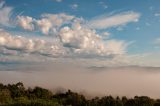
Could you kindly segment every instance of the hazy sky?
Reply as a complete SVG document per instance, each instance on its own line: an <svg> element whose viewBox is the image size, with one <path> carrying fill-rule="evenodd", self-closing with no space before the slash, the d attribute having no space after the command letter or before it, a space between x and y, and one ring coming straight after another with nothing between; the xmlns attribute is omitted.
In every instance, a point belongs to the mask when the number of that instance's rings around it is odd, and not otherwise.
<svg viewBox="0 0 160 106"><path fill-rule="evenodd" d="M28 85L41 85L49 88L58 87L70 88L80 90L84 90L92 92L96 92L102 94L129 95L148 95L154 97L158 97L157 93L160 88L157 83L160 81L159 77L160 65L160 9L160 0L118 0L48 0L0 0L0 82L10 83L19 81L23 81Z"/></svg>

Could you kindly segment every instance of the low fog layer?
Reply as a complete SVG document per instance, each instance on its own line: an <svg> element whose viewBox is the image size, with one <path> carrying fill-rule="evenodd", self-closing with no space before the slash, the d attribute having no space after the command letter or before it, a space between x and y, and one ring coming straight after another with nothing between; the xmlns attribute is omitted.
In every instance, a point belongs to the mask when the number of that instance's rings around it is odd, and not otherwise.
<svg viewBox="0 0 160 106"><path fill-rule="evenodd" d="M3 83L13 83L21 81L27 86L39 86L50 89L61 88L69 89L80 92L84 92L84 91L90 94L105 95L112 95L127 96L132 97L136 95L144 95L149 96L155 98L160 98L159 91L160 93L160 87L159 83L160 79L160 68L156 67L140 67L136 66L114 67L102 67L90 66L90 67L75 65L68 63L58 63L54 62L56 63L30 64L17 64L1 65L0 74L0 81Z"/></svg>

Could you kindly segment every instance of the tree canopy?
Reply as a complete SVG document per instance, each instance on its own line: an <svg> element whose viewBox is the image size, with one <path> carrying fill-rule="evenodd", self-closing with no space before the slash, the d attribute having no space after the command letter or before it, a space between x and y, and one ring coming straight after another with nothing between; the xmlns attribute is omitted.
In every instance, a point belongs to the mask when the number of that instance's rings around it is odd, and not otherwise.
<svg viewBox="0 0 160 106"><path fill-rule="evenodd" d="M84 95L79 94L70 90L69 90L66 92L61 92L54 94L50 91L46 89L39 87L30 88L26 89L23 84L22 82L17 82L19 83L5 85L1 83L0 84L0 105L3 106L160 106L160 99L153 99L149 97L145 96L136 96L133 98L128 98L124 96L122 97L114 97L110 95L110 96L99 97L95 97L91 99L86 99Z"/></svg>

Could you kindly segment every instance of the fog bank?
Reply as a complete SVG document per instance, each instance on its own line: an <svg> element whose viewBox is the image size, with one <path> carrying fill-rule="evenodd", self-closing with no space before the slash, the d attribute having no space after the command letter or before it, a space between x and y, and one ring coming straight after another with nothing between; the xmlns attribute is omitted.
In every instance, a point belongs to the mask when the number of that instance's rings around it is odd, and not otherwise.
<svg viewBox="0 0 160 106"><path fill-rule="evenodd" d="M113 67L98 67L94 66L86 67L70 64L64 63L66 64L60 63L53 63L47 64L30 64L29 65L25 64L18 65L14 64L6 65L1 65L0 74L0 82L5 83L15 83L21 81L27 86L39 86L50 89L61 88L70 89L76 91L82 92L84 91L90 94L105 95L110 95L127 96L132 97L136 95L142 95L149 96L155 98L160 98L160 87L159 83L160 79L160 68L156 67L141 67L135 66Z"/></svg>

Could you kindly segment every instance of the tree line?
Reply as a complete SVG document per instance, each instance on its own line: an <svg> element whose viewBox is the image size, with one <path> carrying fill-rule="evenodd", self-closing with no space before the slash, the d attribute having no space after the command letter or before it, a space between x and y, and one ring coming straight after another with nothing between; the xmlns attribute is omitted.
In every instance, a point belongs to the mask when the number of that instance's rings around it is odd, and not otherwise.
<svg viewBox="0 0 160 106"><path fill-rule="evenodd" d="M79 94L70 90L69 90L66 92L53 93L49 90L40 87L28 88L26 89L23 84L22 82L17 82L19 83L5 85L1 83L0 84L0 106L160 106L160 99L153 99L149 97L145 96L136 96L133 98L128 98L124 96L122 97L115 97L109 96L99 97L95 97L91 99L86 99L84 95Z"/></svg>

